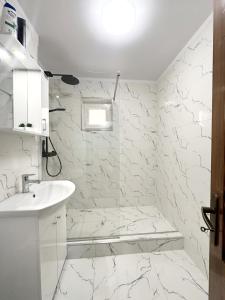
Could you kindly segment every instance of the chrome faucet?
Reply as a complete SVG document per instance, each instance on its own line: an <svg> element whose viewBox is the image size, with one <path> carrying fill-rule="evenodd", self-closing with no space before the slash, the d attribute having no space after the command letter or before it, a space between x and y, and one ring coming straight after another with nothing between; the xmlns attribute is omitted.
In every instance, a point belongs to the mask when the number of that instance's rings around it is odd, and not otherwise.
<svg viewBox="0 0 225 300"><path fill-rule="evenodd" d="M30 181L29 176L33 176L36 174L23 174L22 177L22 192L24 193L28 193L29 191L29 184L34 183L40 184L42 182L39 180L31 180Z"/></svg>

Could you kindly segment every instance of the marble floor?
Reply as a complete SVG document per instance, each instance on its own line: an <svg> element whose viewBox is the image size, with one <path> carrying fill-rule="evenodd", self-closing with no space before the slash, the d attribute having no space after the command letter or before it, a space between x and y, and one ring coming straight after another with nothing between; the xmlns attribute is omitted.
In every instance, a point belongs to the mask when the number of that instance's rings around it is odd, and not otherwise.
<svg viewBox="0 0 225 300"><path fill-rule="evenodd" d="M176 229L168 222L157 208L153 206L139 206L137 207L127 207L92 209L69 209L67 218L68 238L71 239L79 239L104 237L123 236L154 233L167 232L176 232Z"/></svg>
<svg viewBox="0 0 225 300"><path fill-rule="evenodd" d="M64 268L54 300L155 300L208 300L207 289L207 280L183 250L177 250L171 251L135 254L112 256L97 258L74 259L66 261Z"/></svg>

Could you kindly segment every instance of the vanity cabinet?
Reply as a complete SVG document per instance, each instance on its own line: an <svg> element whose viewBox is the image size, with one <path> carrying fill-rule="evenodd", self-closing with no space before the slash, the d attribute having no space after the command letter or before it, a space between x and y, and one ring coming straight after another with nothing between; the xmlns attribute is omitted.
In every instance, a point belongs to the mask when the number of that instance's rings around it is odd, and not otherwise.
<svg viewBox="0 0 225 300"><path fill-rule="evenodd" d="M40 251L41 275L41 282L42 300L52 300L56 286L60 276L67 255L66 238L66 212L65 205L55 212L50 213L46 213L41 216L39 220Z"/></svg>
<svg viewBox="0 0 225 300"><path fill-rule="evenodd" d="M9 217L5 216L0 218L0 238L1 242L0 247L0 299L9 300L15 299L20 300L52 300L67 255L66 234L66 209L64 204L56 207L51 208L41 211L38 215Z"/></svg>

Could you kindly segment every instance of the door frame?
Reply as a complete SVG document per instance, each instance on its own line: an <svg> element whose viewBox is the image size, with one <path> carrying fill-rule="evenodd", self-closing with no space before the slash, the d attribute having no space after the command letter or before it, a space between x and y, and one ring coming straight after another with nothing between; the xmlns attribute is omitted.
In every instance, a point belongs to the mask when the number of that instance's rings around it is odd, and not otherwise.
<svg viewBox="0 0 225 300"><path fill-rule="evenodd" d="M214 0L214 26L213 34L214 32L213 43L213 89L212 112L212 150L211 173L211 207L215 207L215 202L218 198L218 228L216 232L210 232L210 252L209 275L209 300L225 300L225 240L224 215L225 169L225 107L225 0ZM215 237L217 237L218 241L215 245Z"/></svg>

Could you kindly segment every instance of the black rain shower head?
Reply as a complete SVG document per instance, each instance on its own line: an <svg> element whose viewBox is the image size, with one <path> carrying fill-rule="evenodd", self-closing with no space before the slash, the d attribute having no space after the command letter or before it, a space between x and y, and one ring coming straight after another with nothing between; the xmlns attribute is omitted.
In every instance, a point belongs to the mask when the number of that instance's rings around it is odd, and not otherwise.
<svg viewBox="0 0 225 300"><path fill-rule="evenodd" d="M54 74L49 71L46 71L44 72L46 76L51 78L55 76L57 76L61 77L61 79L65 84L74 85L78 85L79 83L79 79L72 75L66 74Z"/></svg>
<svg viewBox="0 0 225 300"><path fill-rule="evenodd" d="M61 78L62 81L67 84L72 85L78 85L79 83L79 79L78 79L72 75L63 75Z"/></svg>

